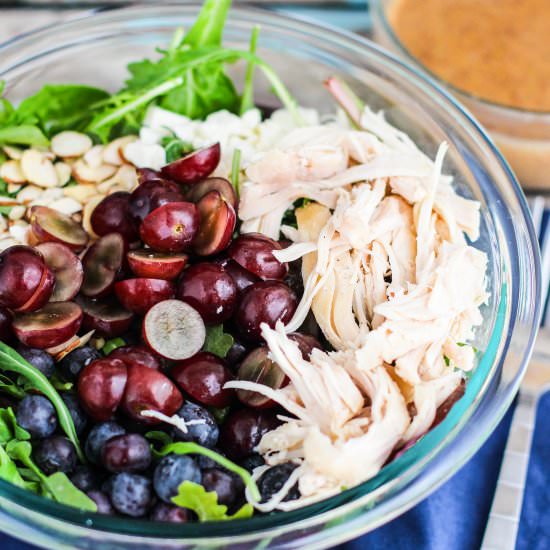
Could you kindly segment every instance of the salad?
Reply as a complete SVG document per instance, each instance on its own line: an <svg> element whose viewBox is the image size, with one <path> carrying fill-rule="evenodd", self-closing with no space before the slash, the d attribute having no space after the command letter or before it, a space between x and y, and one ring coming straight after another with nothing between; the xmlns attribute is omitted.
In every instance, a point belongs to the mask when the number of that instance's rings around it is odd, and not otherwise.
<svg viewBox="0 0 550 550"><path fill-rule="evenodd" d="M363 103L345 83L334 76L323 84L335 101L332 114L298 105L276 72L255 53L260 30L253 30L248 50L225 48L221 41L230 0L206 0L192 29L179 31L157 58L130 63L123 89L113 94L90 86L49 84L15 106L0 97L0 478L53 500L86 511L167 522L219 521L290 510L316 502L369 479L438 424L462 394L478 355L472 344L486 298L486 255L472 245L480 235L479 203L459 196L442 168L448 146L443 142L432 160L409 137ZM272 112L254 103L254 78L267 78L282 107ZM246 63L244 84L239 92L225 71L229 63Z"/></svg>

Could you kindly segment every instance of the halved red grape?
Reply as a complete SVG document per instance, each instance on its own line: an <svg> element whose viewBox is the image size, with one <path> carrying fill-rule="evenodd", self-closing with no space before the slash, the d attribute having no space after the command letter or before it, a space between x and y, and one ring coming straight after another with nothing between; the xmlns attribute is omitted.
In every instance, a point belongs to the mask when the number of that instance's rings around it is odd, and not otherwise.
<svg viewBox="0 0 550 550"><path fill-rule="evenodd" d="M193 202L197 202L205 195L211 191L218 191L225 200L236 210L238 206L238 199L234 188L228 180L224 178L217 177L205 179L188 188L186 195L187 199Z"/></svg>
<svg viewBox="0 0 550 550"><path fill-rule="evenodd" d="M230 258L225 258L217 261L233 279L237 287L239 294L249 286L261 280L260 278L244 268Z"/></svg>
<svg viewBox="0 0 550 550"><path fill-rule="evenodd" d="M199 211L193 203L187 202L172 202L163 205L149 213L143 221L140 227L140 235L143 241L154 250L165 252L182 252L189 248L199 228Z"/></svg>
<svg viewBox="0 0 550 550"><path fill-rule="evenodd" d="M228 256L241 266L252 273L264 280L280 280L284 279L288 272L288 264L279 262L273 255L273 250L281 250L282 248L278 242L266 236L259 233L247 233L240 236L233 241L227 252Z"/></svg>
<svg viewBox="0 0 550 550"><path fill-rule="evenodd" d="M147 180L136 188L132 193L129 200L129 209L130 215L136 224L139 225L149 213L164 204L172 202L180 202L185 201L184 195L176 183L166 180Z"/></svg>
<svg viewBox="0 0 550 550"><path fill-rule="evenodd" d="M430 430L436 426L443 421L456 402L462 398L465 392L465 383L463 379L457 387L437 409L436 414Z"/></svg>
<svg viewBox="0 0 550 550"><path fill-rule="evenodd" d="M88 250L84 256L82 262L84 270L84 279L81 288L81 293L88 297L100 297L109 293L114 285L117 274L121 268L124 259L125 245L124 238L118 233L110 233L97 240Z"/></svg>
<svg viewBox="0 0 550 550"><path fill-rule="evenodd" d="M128 367L134 364L136 364L157 370L161 370L161 361L153 352L142 346L122 346L114 350L109 354L109 358L115 358L120 360L125 363Z"/></svg>
<svg viewBox="0 0 550 550"><path fill-rule="evenodd" d="M279 389L288 384L289 379L276 363L269 358L267 347L259 347L248 354L242 362L237 371L237 379L265 385L275 390ZM255 408L268 408L277 405L274 401L265 396L253 391L238 389L236 391L238 399L245 405Z"/></svg>
<svg viewBox="0 0 550 550"><path fill-rule="evenodd" d="M230 318L235 308L237 297L237 288L233 279L219 264L202 262L189 267L182 275L178 289L178 298L190 304L200 313L205 323L210 324L218 324Z"/></svg>
<svg viewBox="0 0 550 550"><path fill-rule="evenodd" d="M132 243L139 239L135 224L130 215L129 205L130 193L119 191L107 196L96 206L91 215L90 222L93 230L97 235L102 236L115 232L121 234L127 243Z"/></svg>
<svg viewBox="0 0 550 550"><path fill-rule="evenodd" d="M77 388L80 402L87 413L96 421L101 422L109 420L116 411L122 399L128 378L127 368L125 364L117 359L109 358L95 360L84 367L79 376Z"/></svg>
<svg viewBox="0 0 550 550"><path fill-rule="evenodd" d="M96 300L79 296L77 300L81 306L83 311L83 328L88 331L95 330L97 335L110 338L122 335L129 329L134 318L134 314L121 306L115 298L109 297Z"/></svg>
<svg viewBox="0 0 550 550"><path fill-rule="evenodd" d="M32 206L30 213L30 222L32 227L32 231L38 242L59 242L78 252L84 249L88 241L88 235L84 229L69 216L58 211L44 206Z"/></svg>
<svg viewBox="0 0 550 550"><path fill-rule="evenodd" d="M45 305L50 299L54 289L55 281L55 277L52 271L45 265L41 280L32 297L24 304L14 311L25 312L36 311Z"/></svg>
<svg viewBox="0 0 550 550"><path fill-rule="evenodd" d="M0 305L11 309L15 309L22 306L32 298L42 280L44 275L45 263L42 255L31 247L18 245L7 248L0 255Z"/></svg>
<svg viewBox="0 0 550 550"><path fill-rule="evenodd" d="M200 227L193 243L193 249L198 255L205 256L216 254L224 250L230 243L236 223L236 214L231 204L225 201L218 191L211 191L202 197L202 198L197 204L200 216Z"/></svg>
<svg viewBox="0 0 550 550"><path fill-rule="evenodd" d="M151 349L163 357L174 360L183 360L197 353L203 347L206 332L204 323L199 313L188 304L179 300L167 300L157 304L150 309L144 318L142 330L144 339Z"/></svg>
<svg viewBox="0 0 550 550"><path fill-rule="evenodd" d="M183 184L190 184L195 183L209 176L215 169L220 161L221 151L220 144L218 143L199 149L165 166L161 170L161 174L166 177Z"/></svg>
<svg viewBox="0 0 550 550"><path fill-rule="evenodd" d="M123 307L135 313L142 315L146 313L152 306L164 300L170 299L175 296L175 287L173 283L161 279L143 278L136 278L132 279L128 279L115 283L115 292Z"/></svg>
<svg viewBox="0 0 550 550"><path fill-rule="evenodd" d="M251 454L259 443L263 435L268 431L275 429L280 423L273 412L255 409L245 408L231 413L221 427L219 445L227 454L231 459L236 460L243 458Z"/></svg>
<svg viewBox="0 0 550 550"><path fill-rule="evenodd" d="M12 324L13 329L18 339L26 346L43 349L53 347L63 343L76 334L82 322L82 309L74 302L62 302L60 303L48 303L44 308L33 312L16 314Z"/></svg>
<svg viewBox="0 0 550 550"><path fill-rule="evenodd" d="M137 168L136 172L137 172L138 181L140 185L147 181L156 180L162 179L160 172L149 168Z"/></svg>
<svg viewBox="0 0 550 550"><path fill-rule="evenodd" d="M148 249L140 249L128 252L127 259L129 266L136 276L141 277L169 280L175 280L188 263L188 255L181 253L166 254Z"/></svg>
<svg viewBox="0 0 550 550"><path fill-rule="evenodd" d="M53 302L59 302L72 300L79 291L83 281L83 269L81 261L71 249L60 243L54 243L53 242L39 244L36 248L43 256L46 263L55 276L55 284L53 293L49 299Z"/></svg>
<svg viewBox="0 0 550 550"><path fill-rule="evenodd" d="M201 404L221 408L229 406L233 400L234 391L223 387L225 383L234 378L222 359L213 354L205 352L201 352L176 364L171 371L171 376L182 390Z"/></svg>
<svg viewBox="0 0 550 550"><path fill-rule="evenodd" d="M176 413L184 403L181 393L169 378L161 372L142 365L135 364L128 368L128 378L121 406L124 412L132 418L147 424L157 424L159 420L142 416L141 412L145 410L154 410L170 416Z"/></svg>
<svg viewBox="0 0 550 550"><path fill-rule="evenodd" d="M290 321L297 307L297 298L290 288L280 281L263 281L252 285L245 290L237 308L234 319L237 326L242 336L249 341L258 341L262 340L260 324L267 323L272 329L279 320L284 324Z"/></svg>
<svg viewBox="0 0 550 550"><path fill-rule="evenodd" d="M6 308L0 306L0 341L7 343L12 342L14 336L12 328L12 323L13 317L10 311Z"/></svg>
<svg viewBox="0 0 550 550"><path fill-rule="evenodd" d="M296 332L288 335L289 339L290 339L297 343L298 346L305 361L309 359L313 349L323 349L319 341L313 336L306 334Z"/></svg>

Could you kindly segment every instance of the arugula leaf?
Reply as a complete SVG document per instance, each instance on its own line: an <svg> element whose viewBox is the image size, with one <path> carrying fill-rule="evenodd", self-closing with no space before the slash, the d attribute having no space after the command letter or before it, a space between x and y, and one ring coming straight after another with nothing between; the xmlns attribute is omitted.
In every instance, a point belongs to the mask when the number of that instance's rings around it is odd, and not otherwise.
<svg viewBox="0 0 550 550"><path fill-rule="evenodd" d="M108 355L117 348L122 347L126 345L126 343L123 338L117 337L106 341L101 350L104 355Z"/></svg>
<svg viewBox="0 0 550 550"><path fill-rule="evenodd" d="M97 506L94 501L77 488L68 478L64 473L60 472L47 476L41 471L31 458L32 452L31 444L27 441L19 441L14 439L7 444L6 451L10 458L19 462L29 469L40 482L44 495L53 499L60 503L78 507L83 510L97 512Z"/></svg>
<svg viewBox="0 0 550 550"><path fill-rule="evenodd" d="M65 403L62 399L57 391L43 374L29 363L13 349L4 343L0 341L0 370L14 372L24 376L34 389L38 390L50 399L56 410L58 415L60 425L69 439L73 444L78 456L82 462L85 462L85 458L81 448L71 415Z"/></svg>
<svg viewBox="0 0 550 550"><path fill-rule="evenodd" d="M242 115L247 111L254 107L253 92L253 85L255 64L251 61L249 61L245 78L245 83L241 99L240 114ZM255 26L252 32L249 49L250 54L256 54L257 41L259 33L259 26Z"/></svg>
<svg viewBox="0 0 550 550"><path fill-rule="evenodd" d="M24 488L28 488L28 483L22 477L16 465L1 445L0 447L0 478L1 478L19 487Z"/></svg>
<svg viewBox="0 0 550 550"><path fill-rule="evenodd" d="M54 372L50 379L51 384L56 390L61 391L67 391L71 390L74 386L74 382L69 382L62 379L57 372Z"/></svg>
<svg viewBox="0 0 550 550"><path fill-rule="evenodd" d="M100 101L107 99L109 95L106 91L85 85L66 84L50 85L45 86L35 94L23 100L11 117L17 125L28 124L38 126L48 135L52 135L66 129L77 130L83 129L91 118L89 113L91 108Z"/></svg>
<svg viewBox="0 0 550 550"><path fill-rule="evenodd" d="M27 393L8 377L0 373L0 392L2 392L12 396L21 400Z"/></svg>
<svg viewBox="0 0 550 550"><path fill-rule="evenodd" d="M240 194L239 178L240 180L240 167L241 153L240 149L235 149L233 156L232 163L231 182L233 186L238 198Z"/></svg>
<svg viewBox="0 0 550 550"><path fill-rule="evenodd" d="M212 353L224 359L234 342L234 339L231 334L224 332L223 325L208 326L206 329L206 336L203 351Z"/></svg>
<svg viewBox="0 0 550 550"><path fill-rule="evenodd" d="M27 431L18 425L15 415L11 407L0 409L0 445L5 444L14 439L22 441L30 440L31 436Z"/></svg>
<svg viewBox="0 0 550 550"><path fill-rule="evenodd" d="M14 111L14 109L10 102L5 98L2 97L5 86L5 81L0 80L0 126L4 124L6 120L8 120Z"/></svg>
<svg viewBox="0 0 550 550"><path fill-rule="evenodd" d="M173 443L173 439L165 432L161 431L150 431L145 434L145 437L150 440L157 441L161 442L165 446Z"/></svg>
<svg viewBox="0 0 550 550"><path fill-rule="evenodd" d="M248 503L242 506L234 515L227 515L227 506L218 503L218 496L215 491L207 492L202 485L189 481L185 481L180 484L177 495L171 499L176 505L193 510L197 515L200 522L209 521L229 520L238 519L244 519L252 517L253 513L253 509L252 505Z"/></svg>
<svg viewBox="0 0 550 550"><path fill-rule="evenodd" d="M166 162L169 163L183 157L184 155L193 151L193 146L189 143L182 140L174 136L167 136L161 139L161 144L165 150L166 158Z"/></svg>
<svg viewBox="0 0 550 550"><path fill-rule="evenodd" d="M245 469L239 466L220 454L212 450L192 442L176 442L165 446L159 450L152 449L153 454L158 457L164 456L168 454L201 454L208 457L216 462L226 469L235 473L241 477L244 483L249 489L252 496L255 500L260 500L260 494L257 486L250 473Z"/></svg>
<svg viewBox="0 0 550 550"><path fill-rule="evenodd" d="M231 0L206 0L203 5L199 14L194 24L185 37L183 41L183 45L188 45L194 48L205 46L217 46L221 45L223 31L228 11L231 4Z"/></svg>
<svg viewBox="0 0 550 550"><path fill-rule="evenodd" d="M49 146L49 140L37 126L26 124L21 125L12 125L0 128L0 144L14 144L34 146Z"/></svg>

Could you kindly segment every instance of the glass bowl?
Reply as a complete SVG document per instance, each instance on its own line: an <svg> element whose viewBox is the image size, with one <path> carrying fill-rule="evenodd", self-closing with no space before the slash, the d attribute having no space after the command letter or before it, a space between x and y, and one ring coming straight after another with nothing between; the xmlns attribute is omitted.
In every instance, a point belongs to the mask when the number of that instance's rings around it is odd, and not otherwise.
<svg viewBox="0 0 550 550"><path fill-rule="evenodd" d="M426 73L452 91L461 103L468 108L487 129L511 165L521 183L526 189L550 191L550 112L536 111L508 106L477 97L441 79L420 62L404 45L394 31L391 24L391 11L398 0L370 0L373 24L373 39Z"/></svg>
<svg viewBox="0 0 550 550"><path fill-rule="evenodd" d="M451 96L419 73L366 40L328 27L247 8L231 10L225 34L225 43L246 49L252 27L261 23L259 54L272 64L302 104L333 112L334 104L320 83L330 75L341 75L374 108L384 108L390 121L409 133L431 156L444 139L451 145L444 169L453 174L459 191L482 202L482 229L477 245L488 253L490 301L483 310L484 324L478 332L476 345L481 351L479 365L467 386L466 393L443 422L403 455L388 465L374 478L327 500L295 511L230 522L178 525L96 515L54 503L0 480L0 529L46 548L142 549L195 548L324 548L354 538L390 520L407 510L451 476L480 446L500 420L515 395L528 360L540 314L540 270L536 240L522 192L507 165L483 130ZM82 82L116 89L124 79L126 63L154 53L154 47L167 44L176 27L190 28L199 6L168 6L164 5L108 11L43 29L0 46L0 79L7 80L7 98L17 101L47 82ZM278 105L268 86L258 74L257 103L267 106ZM242 77L243 67L233 66L237 82Z"/></svg>

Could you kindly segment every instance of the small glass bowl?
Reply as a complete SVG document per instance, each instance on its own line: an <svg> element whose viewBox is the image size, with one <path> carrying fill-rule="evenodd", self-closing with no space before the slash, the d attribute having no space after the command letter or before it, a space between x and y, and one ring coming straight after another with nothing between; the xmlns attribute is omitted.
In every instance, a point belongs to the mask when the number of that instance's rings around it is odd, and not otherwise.
<svg viewBox="0 0 550 550"><path fill-rule="evenodd" d="M504 105L480 98L441 79L420 62L404 45L394 31L389 16L396 0L370 0L373 23L373 37L375 41L427 73L434 79L452 91L459 101L469 109L486 128L514 170L524 189L550 191L550 112L534 111Z"/></svg>
<svg viewBox="0 0 550 550"><path fill-rule="evenodd" d="M488 286L492 297L482 311L484 320L474 345L484 352L463 396L441 424L370 480L322 502L293 511L228 522L181 524L153 523L138 519L104 516L61 505L0 480L0 530L47 548L139 549L232 548L243 550L263 548L326 548L358 536L377 527L409 509L447 479L478 449L505 413L519 386L531 351L540 315L540 264L536 239L524 197L508 166L485 133L451 96L417 71L362 38L327 27L249 8L232 9L225 31L225 44L246 49L252 28L261 24L258 54L272 64L301 104L333 113L336 105L320 83L331 74L344 78L360 96L376 109L384 108L387 118L410 135L432 157L443 140L450 146L443 171L453 174L460 193L481 201L481 236L476 245L488 254ZM167 44L177 27L189 28L197 15L198 5L161 5L106 11L38 31L0 46L0 79L6 80L8 98L17 102L46 83L79 82L117 90L126 76L126 63L155 54L155 47ZM267 107L278 105L268 84L257 74L256 102ZM233 65L235 82L242 82L244 66Z"/></svg>

